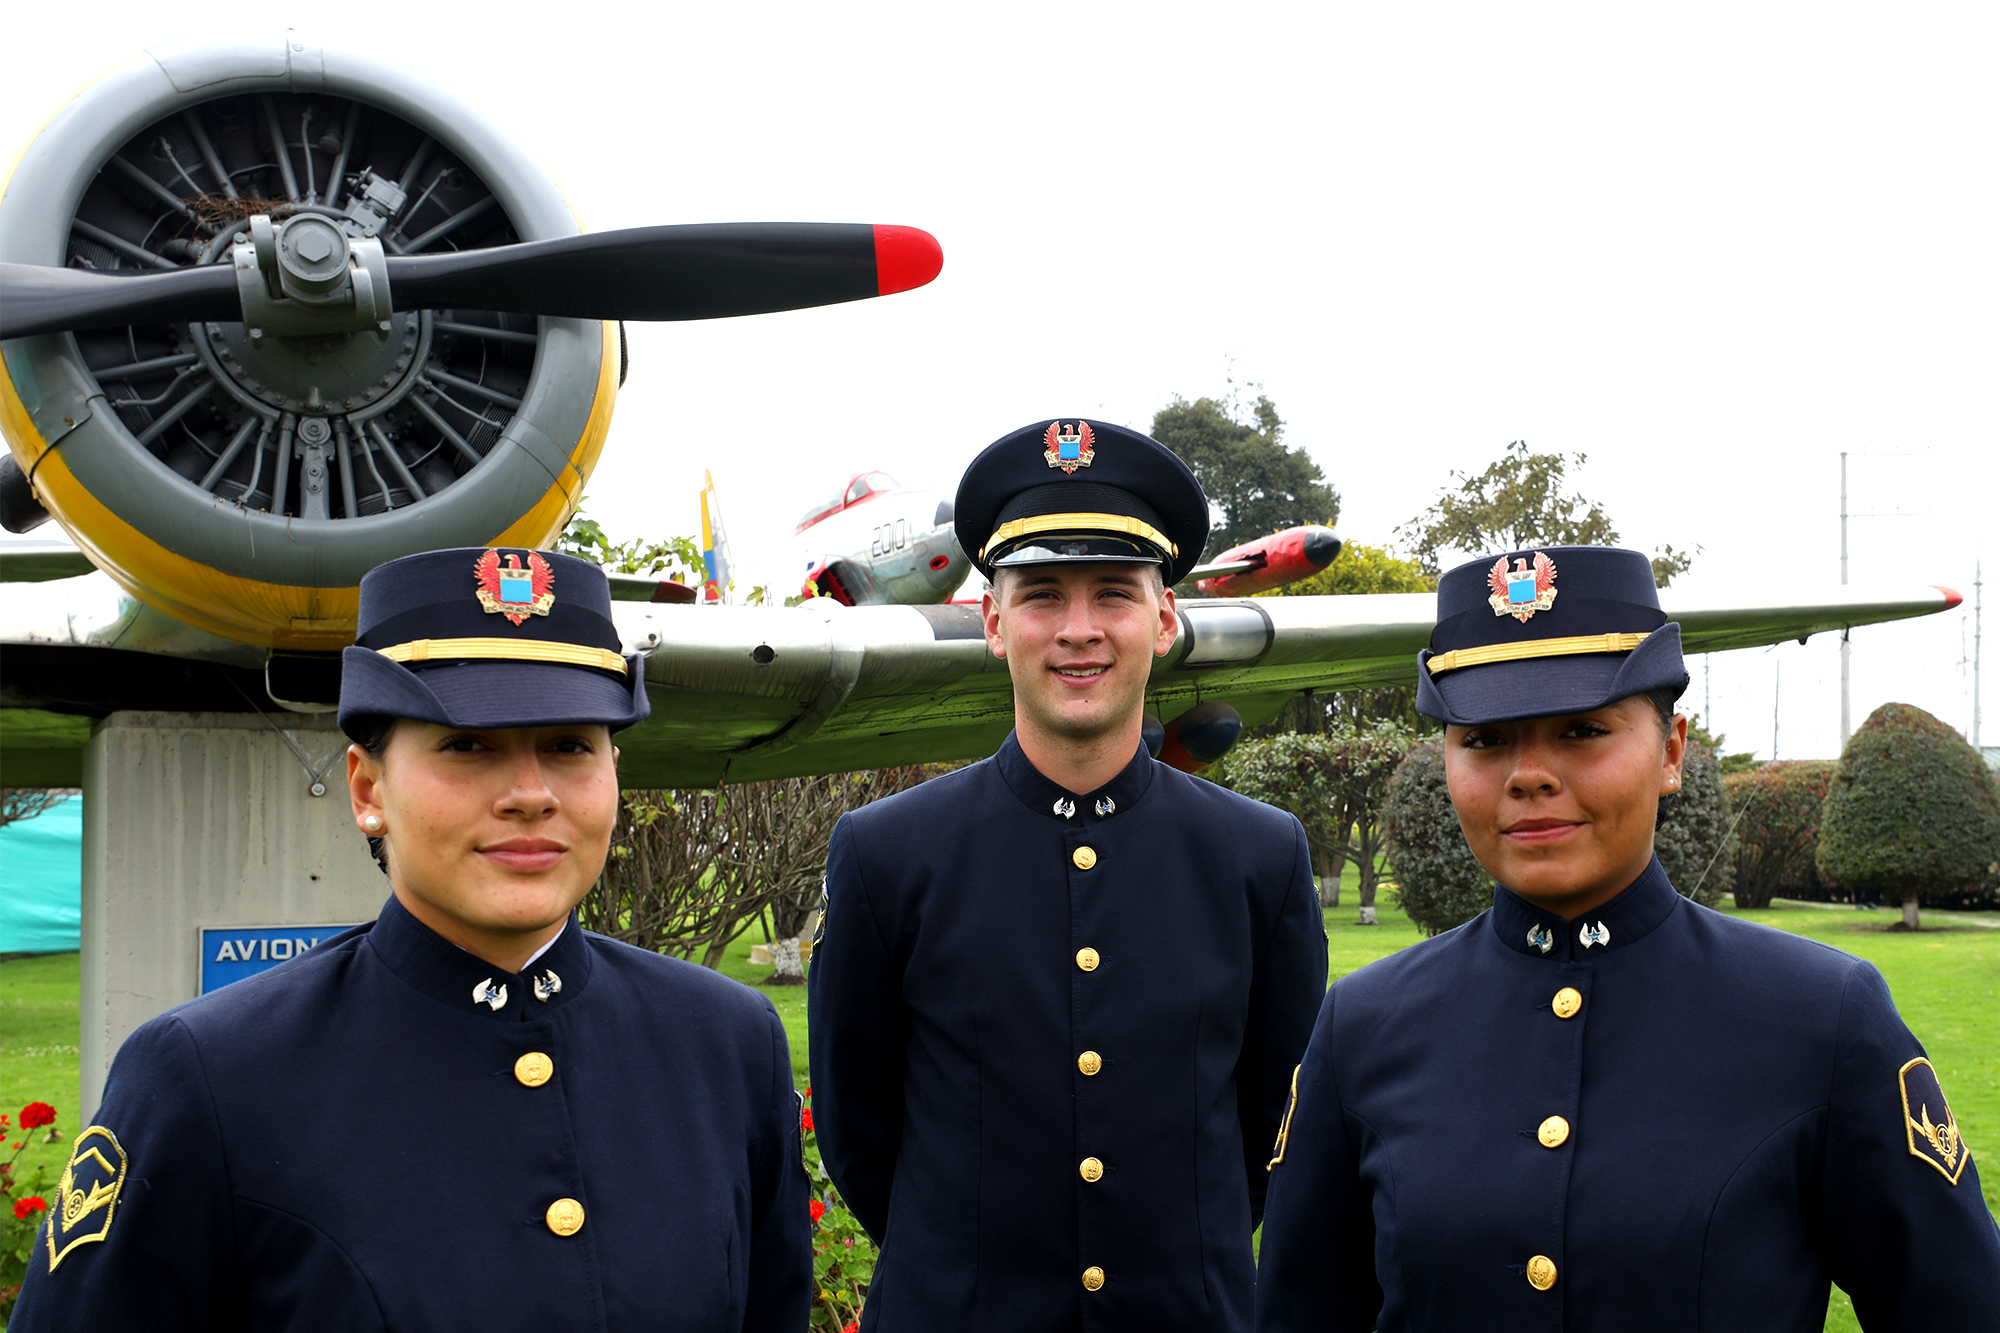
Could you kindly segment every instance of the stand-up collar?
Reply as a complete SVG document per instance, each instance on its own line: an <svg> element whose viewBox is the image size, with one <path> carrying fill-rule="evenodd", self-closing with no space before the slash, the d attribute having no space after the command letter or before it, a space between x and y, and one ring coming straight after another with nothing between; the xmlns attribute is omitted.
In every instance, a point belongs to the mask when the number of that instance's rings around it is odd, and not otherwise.
<svg viewBox="0 0 2000 1333"><path fill-rule="evenodd" d="M425 995L460 1012L511 1022L533 1021L577 997L588 983L591 967L591 950L573 914L551 946L521 974L506 972L447 941L412 915L392 894L366 939L392 972Z"/></svg>
<svg viewBox="0 0 2000 1333"><path fill-rule="evenodd" d="M1557 961L1585 961L1632 944L1658 928L1678 906L1680 899L1656 856L1638 878L1615 898L1573 922L1537 907L1504 886L1496 885L1491 924L1500 942L1520 952Z"/></svg>
<svg viewBox="0 0 2000 1333"><path fill-rule="evenodd" d="M1015 734L1011 732L993 760L1011 791L1028 807L1042 815L1061 822L1104 820L1133 809L1150 788L1155 761L1141 742L1132 760L1110 781L1094 791L1079 796L1044 776L1023 754Z"/></svg>

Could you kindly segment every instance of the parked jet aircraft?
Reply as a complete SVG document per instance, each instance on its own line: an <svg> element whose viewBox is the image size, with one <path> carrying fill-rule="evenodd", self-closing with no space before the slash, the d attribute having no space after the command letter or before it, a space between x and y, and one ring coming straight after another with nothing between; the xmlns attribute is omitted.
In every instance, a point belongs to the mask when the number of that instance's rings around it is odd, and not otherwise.
<svg viewBox="0 0 2000 1333"><path fill-rule="evenodd" d="M114 70L61 108L24 152L0 200L0 420L13 454L0 463L0 515L16 530L51 514L97 571L67 578L59 551L0 558L0 594L0 764L10 785L77 784L91 720L117 709L316 711L330 707L363 571L393 556L448 545L545 545L563 528L603 445L623 362L618 320L714 318L861 299L925 285L943 263L936 241L914 228L810 224L711 224L583 235L549 176L427 80L291 39L267 48L170 46ZM621 738L623 779L635 785L688 786L984 754L1005 734L1013 716L1006 667L986 652L975 607L852 604L824 596L798 608L661 605L658 581L621 579L618 622L630 650L646 650L653 719ZM1155 668L1150 706L1167 722L1213 701L1254 722L1299 692L1408 680L1432 620L1426 595L1183 601L1179 642ZM1924 586L1776 591L1747 581L1741 597L1720 604L1667 601L1694 652L1761 644L1946 609L1957 595ZM953 557L933 547L921 568L946 577Z"/></svg>

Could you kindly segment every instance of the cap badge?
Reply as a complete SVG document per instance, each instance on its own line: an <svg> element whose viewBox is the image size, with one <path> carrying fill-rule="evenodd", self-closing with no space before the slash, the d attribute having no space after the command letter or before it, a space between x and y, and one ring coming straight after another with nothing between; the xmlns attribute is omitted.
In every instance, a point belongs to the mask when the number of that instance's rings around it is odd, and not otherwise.
<svg viewBox="0 0 2000 1333"><path fill-rule="evenodd" d="M523 569L519 554L509 553L503 566L499 551L488 549L474 565L478 599L486 613L503 615L517 627L530 615L548 616L554 603L552 567L537 552L528 552L528 565Z"/></svg>
<svg viewBox="0 0 2000 1333"><path fill-rule="evenodd" d="M1488 601L1497 616L1511 615L1524 624L1537 612L1551 609L1557 594L1554 584L1557 572L1552 560L1544 553L1536 552L1531 568L1527 558L1516 558L1514 570L1508 570L1506 556L1497 559L1489 572L1489 585L1493 591Z"/></svg>
<svg viewBox="0 0 2000 1333"><path fill-rule="evenodd" d="M1045 432L1044 440L1045 446L1044 458L1050 468L1059 468L1067 474L1073 474L1077 469L1091 466L1094 455L1094 435L1087 422L1078 420L1073 427L1066 430L1060 421L1052 422Z"/></svg>

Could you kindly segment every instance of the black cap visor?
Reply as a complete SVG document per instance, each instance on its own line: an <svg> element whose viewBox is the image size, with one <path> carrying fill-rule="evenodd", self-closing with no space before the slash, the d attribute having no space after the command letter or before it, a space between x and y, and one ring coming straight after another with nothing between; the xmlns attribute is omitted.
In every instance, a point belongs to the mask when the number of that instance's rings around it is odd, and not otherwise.
<svg viewBox="0 0 2000 1333"><path fill-rule="evenodd" d="M1433 654L1427 650L1419 654L1417 711L1451 725L1474 726L1533 717L1569 715L1595 710L1615 701L1667 687L1683 691L1690 680L1683 659L1679 624L1671 622L1652 632L1631 652L1535 657L1477 665L1432 675L1427 666Z"/></svg>
<svg viewBox="0 0 2000 1333"><path fill-rule="evenodd" d="M1038 533L1002 550L990 563L995 569L1064 563L1163 564L1164 555L1148 543L1094 533Z"/></svg>
<svg viewBox="0 0 2000 1333"><path fill-rule="evenodd" d="M628 657L625 678L590 668L548 663L491 660L432 664L413 670L371 649L350 646L343 651L339 725L352 738L362 717L406 718L453 727L485 729L601 724L616 732L644 720L650 710L639 657Z"/></svg>

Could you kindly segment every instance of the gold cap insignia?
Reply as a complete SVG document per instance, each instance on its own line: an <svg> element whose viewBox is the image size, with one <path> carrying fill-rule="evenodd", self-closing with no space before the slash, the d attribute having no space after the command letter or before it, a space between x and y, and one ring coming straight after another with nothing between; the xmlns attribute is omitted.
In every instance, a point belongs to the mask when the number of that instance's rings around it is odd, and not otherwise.
<svg viewBox="0 0 2000 1333"><path fill-rule="evenodd" d="M1954 1186L1958 1183L1970 1155L1946 1102L1934 1068L1926 1058L1918 1058L1905 1064L1899 1071L1899 1084L1903 1105L1907 1141L1912 1155L1932 1165Z"/></svg>
<svg viewBox="0 0 2000 1333"><path fill-rule="evenodd" d="M488 549L475 563L476 597L487 614L501 614L514 625L520 625L531 615L548 616L555 600L553 570L540 554L532 551L527 553L528 564L523 568L519 553L507 553L504 565L499 551Z"/></svg>
<svg viewBox="0 0 2000 1333"><path fill-rule="evenodd" d="M1514 571L1508 570L1506 556L1498 559L1489 572L1489 583L1492 593L1488 600L1496 616L1513 616L1524 624L1537 612L1551 609L1558 593L1554 585L1557 572L1553 562L1545 553L1538 552L1533 556L1532 567L1527 557L1516 558Z"/></svg>
<svg viewBox="0 0 2000 1333"><path fill-rule="evenodd" d="M94 1125L80 1133L58 1183L56 1205L48 1225L49 1268L51 1273L75 1247L107 1238L126 1173L127 1155L110 1130Z"/></svg>
<svg viewBox="0 0 2000 1333"><path fill-rule="evenodd" d="M1061 470L1067 475L1073 475L1077 469L1090 467L1094 458L1094 434L1088 422L1079 420L1072 426L1066 428L1060 420L1050 423L1044 435L1044 458L1048 467Z"/></svg>

